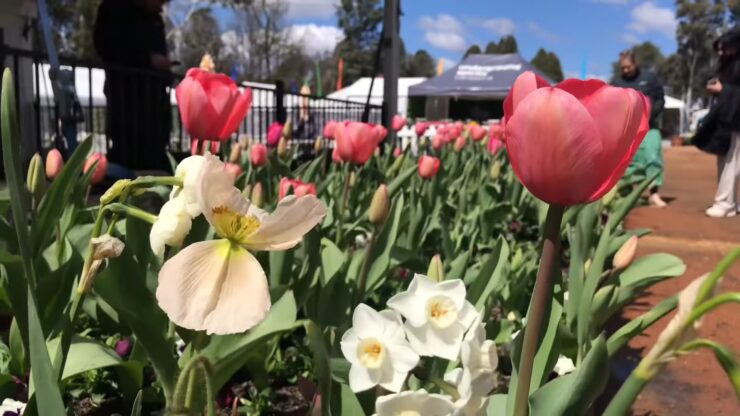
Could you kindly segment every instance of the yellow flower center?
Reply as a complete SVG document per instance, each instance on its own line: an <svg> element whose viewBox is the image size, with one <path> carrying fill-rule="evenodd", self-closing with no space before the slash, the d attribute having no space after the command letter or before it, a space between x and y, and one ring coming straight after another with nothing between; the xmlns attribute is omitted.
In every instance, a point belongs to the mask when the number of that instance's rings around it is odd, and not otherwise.
<svg viewBox="0 0 740 416"><path fill-rule="evenodd" d="M398 416L421 416L421 413L417 411L413 410L401 410L403 411L396 412L395 415Z"/></svg>
<svg viewBox="0 0 740 416"><path fill-rule="evenodd" d="M233 242L241 244L245 244L247 239L260 227L260 222L254 215L246 215L240 214L222 206L212 209L214 227L218 235Z"/></svg>
<svg viewBox="0 0 740 416"><path fill-rule="evenodd" d="M428 299L426 307L428 320L436 327L441 329L446 328L455 322L458 316L458 309L454 302L448 297L443 295L439 295Z"/></svg>
<svg viewBox="0 0 740 416"><path fill-rule="evenodd" d="M382 365L385 358L386 352L384 346L375 338L368 338L361 341L358 346L357 354L359 359L363 366L369 369L377 369Z"/></svg>

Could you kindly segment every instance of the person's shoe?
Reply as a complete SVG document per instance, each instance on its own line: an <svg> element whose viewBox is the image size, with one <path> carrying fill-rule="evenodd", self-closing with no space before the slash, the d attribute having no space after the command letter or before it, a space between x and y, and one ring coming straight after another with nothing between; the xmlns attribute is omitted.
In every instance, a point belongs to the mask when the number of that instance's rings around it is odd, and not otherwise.
<svg viewBox="0 0 740 416"><path fill-rule="evenodd" d="M705 214L710 217L717 218L725 218L734 217L737 213L736 208L727 209L720 207L716 205L713 205L705 211Z"/></svg>
<svg viewBox="0 0 740 416"><path fill-rule="evenodd" d="M650 206L652 206L658 208L663 208L667 206L667 203L661 198L659 194L655 193L651 194L648 200Z"/></svg>

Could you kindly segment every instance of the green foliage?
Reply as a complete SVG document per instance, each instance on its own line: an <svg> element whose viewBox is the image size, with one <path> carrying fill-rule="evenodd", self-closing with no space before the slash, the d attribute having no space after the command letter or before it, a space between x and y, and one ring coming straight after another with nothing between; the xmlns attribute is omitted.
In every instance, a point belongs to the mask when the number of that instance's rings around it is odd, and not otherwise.
<svg viewBox="0 0 740 416"><path fill-rule="evenodd" d="M540 47L531 62L536 68L540 70L552 80L557 83L564 79L562 68L559 58L554 52L549 52Z"/></svg>

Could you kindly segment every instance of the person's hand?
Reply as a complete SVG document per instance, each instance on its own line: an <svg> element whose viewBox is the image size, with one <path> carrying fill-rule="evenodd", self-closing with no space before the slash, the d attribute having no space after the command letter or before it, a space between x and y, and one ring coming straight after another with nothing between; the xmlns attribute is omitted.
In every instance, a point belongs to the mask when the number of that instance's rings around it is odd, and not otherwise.
<svg viewBox="0 0 740 416"><path fill-rule="evenodd" d="M150 57L151 64L153 69L165 71L169 71L171 66L171 62L167 56L163 54L157 54L153 53Z"/></svg>
<svg viewBox="0 0 740 416"><path fill-rule="evenodd" d="M716 95L720 94L722 90L722 84L719 80L715 80L712 82L708 83L706 88L709 93Z"/></svg>

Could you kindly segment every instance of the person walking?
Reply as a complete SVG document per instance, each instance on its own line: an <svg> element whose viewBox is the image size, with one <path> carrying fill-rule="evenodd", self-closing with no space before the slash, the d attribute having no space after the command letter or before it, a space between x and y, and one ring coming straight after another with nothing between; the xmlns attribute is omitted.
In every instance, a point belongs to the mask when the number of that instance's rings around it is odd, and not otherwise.
<svg viewBox="0 0 740 416"><path fill-rule="evenodd" d="M661 141L662 137L659 129L661 116L664 108L664 87L654 72L639 67L639 63L633 51L629 50L620 54L619 64L621 72L620 77L613 82L614 86L638 90L650 100L651 108L649 124L650 128L633 159L627 173L639 170L643 171L649 176L658 174L650 188L649 202L651 206L662 208L668 204L660 197L659 190L664 181L664 166Z"/></svg>
<svg viewBox="0 0 740 416"><path fill-rule="evenodd" d="M719 61L717 76L707 83L706 91L714 97L714 104L697 131L693 141L697 147L707 152L717 155L718 175L718 185L713 205L705 211L706 215L717 218L732 217L737 214L738 204L737 184L740 173L740 29L734 29L720 37L713 45Z"/></svg>

